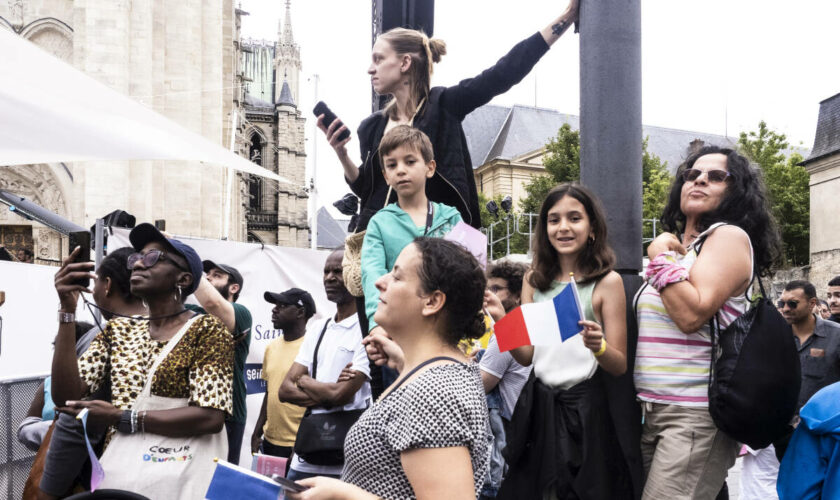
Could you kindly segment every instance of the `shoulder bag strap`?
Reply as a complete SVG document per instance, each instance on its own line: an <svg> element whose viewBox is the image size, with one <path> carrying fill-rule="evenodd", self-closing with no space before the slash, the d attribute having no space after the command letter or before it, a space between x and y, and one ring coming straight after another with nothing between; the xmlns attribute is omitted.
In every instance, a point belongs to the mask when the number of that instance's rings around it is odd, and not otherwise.
<svg viewBox="0 0 840 500"><path fill-rule="evenodd" d="M196 315L188 320L181 328L167 343L158 355L149 371L143 390L141 394L150 394L153 378L159 366L180 341L195 321L203 315Z"/></svg>
<svg viewBox="0 0 840 500"><path fill-rule="evenodd" d="M317 380L317 368L318 352L326 330L331 319L329 317L326 321L322 330L320 333L318 341L315 348L313 357L312 366L312 373L311 377L315 380Z"/></svg>
<svg viewBox="0 0 840 500"><path fill-rule="evenodd" d="M405 381L422 368L431 363L442 360L449 360L458 363L461 362L451 357L445 356L437 356L429 359L421 363L410 371L405 376L400 378L394 385L389 395L398 389Z"/></svg>
<svg viewBox="0 0 840 500"><path fill-rule="evenodd" d="M434 207L431 201L428 201L428 209L427 213L425 229L423 235L426 236L432 225L434 216Z"/></svg>

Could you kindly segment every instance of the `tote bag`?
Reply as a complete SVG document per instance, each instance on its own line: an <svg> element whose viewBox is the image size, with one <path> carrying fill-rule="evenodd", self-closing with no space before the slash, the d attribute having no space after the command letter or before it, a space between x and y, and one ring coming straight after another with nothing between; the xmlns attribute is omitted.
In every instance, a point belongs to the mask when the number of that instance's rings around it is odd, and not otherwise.
<svg viewBox="0 0 840 500"><path fill-rule="evenodd" d="M121 489L141 494L152 499L203 499L215 469L213 459L219 457L226 457L228 445L225 432L223 428L219 433L187 437L171 437L139 432L132 434L115 433L100 460L106 476L100 486L101 489ZM171 398L151 395L151 387L154 374L162 362L182 338L189 328L200 315L188 321L168 343L157 357L147 377L143 390L135 402L133 409L151 411L188 407L188 398Z"/></svg>

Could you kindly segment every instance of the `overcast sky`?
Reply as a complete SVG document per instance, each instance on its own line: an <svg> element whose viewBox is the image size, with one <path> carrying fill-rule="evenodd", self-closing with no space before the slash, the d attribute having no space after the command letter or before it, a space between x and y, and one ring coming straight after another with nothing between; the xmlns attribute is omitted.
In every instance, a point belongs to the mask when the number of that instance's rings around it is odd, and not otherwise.
<svg viewBox="0 0 840 500"><path fill-rule="evenodd" d="M772 128L786 134L791 144L812 148L820 101L840 92L840 67L838 63L840 4L837 0L813 0L798 2L771 0L642 0L643 124L735 136L742 131L755 129L762 118ZM320 132L315 133L311 110L318 99L325 101L351 127L354 137L349 146L353 158L359 158L355 129L370 112L369 58L371 43L371 0L292 0L291 9L294 36L301 49L302 69L299 107L307 119L307 169L311 173L316 156L313 145L317 145L317 183L320 193L319 205L329 206L349 190L342 179L342 168ZM564 10L567 1L527 0L436 0L435 36L447 42L448 53L436 67L432 85L451 85L490 66L515 43L547 25ZM523 82L491 102L501 105L526 104L579 115L579 81L578 36L567 31ZM242 9L251 14L242 19L242 36L275 40L286 9L282 0L241 0ZM313 75L318 73L320 81L316 100Z"/></svg>

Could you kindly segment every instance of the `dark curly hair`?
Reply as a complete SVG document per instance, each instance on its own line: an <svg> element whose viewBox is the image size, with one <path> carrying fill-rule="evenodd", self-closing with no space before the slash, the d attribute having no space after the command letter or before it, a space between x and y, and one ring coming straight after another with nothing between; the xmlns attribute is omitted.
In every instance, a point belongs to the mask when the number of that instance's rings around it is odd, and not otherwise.
<svg viewBox="0 0 840 500"><path fill-rule="evenodd" d="M458 244L438 238L419 237L413 241L421 255L421 263L418 269L418 273L423 293L428 294L439 290L447 297L442 310L446 327L443 332L444 340L454 347L463 339L479 339L485 332L484 316L482 312L486 279L483 270L475 257Z"/></svg>
<svg viewBox="0 0 840 500"><path fill-rule="evenodd" d="M579 283L595 280L607 274L612 270L616 260L615 254L609 245L608 238L606 216L599 200L590 190L581 185L573 183L563 183L550 190L540 209L532 247L533 257L531 272L528 277L530 284L540 291L547 291L561 271L557 252L551 244L547 232L547 219L549 210L566 196L572 197L583 205L588 217L594 239L584 247L578 258L578 267L583 276L575 277Z"/></svg>
<svg viewBox="0 0 840 500"><path fill-rule="evenodd" d="M751 166L746 158L732 149L709 145L690 155L677 171L661 220L664 229L669 232L681 233L685 230L686 217L680 209L682 187L685 183L681 173L691 168L700 157L711 154L721 154L726 156L726 167L730 175L724 197L716 209L701 216L697 229L702 232L716 222L723 222L740 227L748 234L754 251L755 264L759 274L766 274L774 264L778 263L781 256L781 240L775 219L770 211L765 187L760 172Z"/></svg>
<svg viewBox="0 0 840 500"><path fill-rule="evenodd" d="M128 257L135 252L132 247L125 247L110 252L101 262L95 273L102 278L110 278L112 285L116 287L116 291L120 294L125 301L130 302L139 300L136 296L132 295L130 289L130 281L131 271L127 266Z"/></svg>
<svg viewBox="0 0 840 500"><path fill-rule="evenodd" d="M506 281L510 293L517 295L521 293L522 284L524 275L528 268L526 264L514 262L507 260L503 260L490 265L487 272L487 277L502 279Z"/></svg>

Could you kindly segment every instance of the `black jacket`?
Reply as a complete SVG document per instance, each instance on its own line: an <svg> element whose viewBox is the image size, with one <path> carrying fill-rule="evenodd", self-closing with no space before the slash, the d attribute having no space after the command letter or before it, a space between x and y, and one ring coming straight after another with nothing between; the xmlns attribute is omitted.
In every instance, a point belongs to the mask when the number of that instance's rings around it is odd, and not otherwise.
<svg viewBox="0 0 840 500"><path fill-rule="evenodd" d="M474 78L466 79L451 87L435 87L430 90L430 95L413 121L413 126L423 131L431 139L437 165L436 175L427 182L426 193L430 200L452 206L458 209L464 221L476 228L481 227L476 187L466 138L461 124L466 115L488 102L494 97L505 92L524 78L549 48L540 33L536 33L515 46L493 66ZM348 182L351 189L361 200L361 213L357 230L364 230L371 216L384 206L387 186L383 177L377 151L388 120L383 112L379 111L366 118L360 125L357 131L363 163L360 168L359 177L353 182Z"/></svg>

